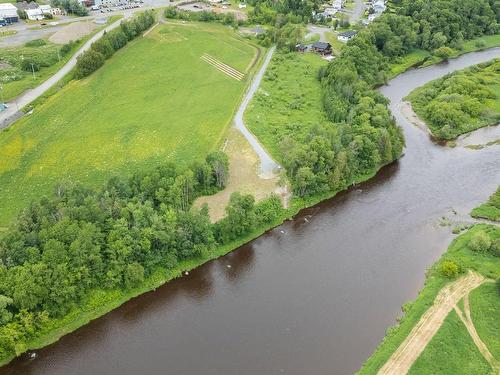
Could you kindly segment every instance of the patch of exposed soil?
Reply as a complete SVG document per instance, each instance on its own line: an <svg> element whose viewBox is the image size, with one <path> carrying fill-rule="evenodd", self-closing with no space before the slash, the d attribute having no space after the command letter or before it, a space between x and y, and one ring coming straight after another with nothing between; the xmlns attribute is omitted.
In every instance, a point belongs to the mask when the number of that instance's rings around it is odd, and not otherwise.
<svg viewBox="0 0 500 375"><path fill-rule="evenodd" d="M75 22L69 24L52 35L48 40L52 42L58 44L65 44L71 41L75 41L91 33L98 25L92 22Z"/></svg>

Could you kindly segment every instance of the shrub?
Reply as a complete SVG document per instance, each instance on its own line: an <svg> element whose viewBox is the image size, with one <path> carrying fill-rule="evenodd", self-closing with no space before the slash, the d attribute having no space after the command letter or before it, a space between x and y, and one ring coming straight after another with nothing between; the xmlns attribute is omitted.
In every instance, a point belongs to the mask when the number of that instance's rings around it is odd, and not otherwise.
<svg viewBox="0 0 500 375"><path fill-rule="evenodd" d="M32 59L26 59L21 61L21 69L25 71L31 72L32 71L38 71L40 70L40 66L38 62Z"/></svg>
<svg viewBox="0 0 500 375"><path fill-rule="evenodd" d="M91 49L81 54L77 59L76 69L75 74L76 78L83 78L89 75L100 67L104 64L104 56L100 53Z"/></svg>
<svg viewBox="0 0 500 375"><path fill-rule="evenodd" d="M95 51L99 53L106 59L108 59L114 54L115 50L107 36L104 36L92 44L91 48Z"/></svg>
<svg viewBox="0 0 500 375"><path fill-rule="evenodd" d="M452 56L454 51L450 48L444 46L439 48L434 51L434 55L446 61L447 60Z"/></svg>
<svg viewBox="0 0 500 375"><path fill-rule="evenodd" d="M459 273L459 268L458 264L452 261L443 261L440 266L439 269L440 273L444 276L448 278L455 278Z"/></svg>
<svg viewBox="0 0 500 375"><path fill-rule="evenodd" d="M492 242L489 236L486 232L482 231L479 231L474 234L469 242L469 245L470 249L476 252L486 252L491 249Z"/></svg>
<svg viewBox="0 0 500 375"><path fill-rule="evenodd" d="M45 40L41 39L34 39L36 40L29 41L26 43L25 44L26 47L38 47L46 45L47 43Z"/></svg>
<svg viewBox="0 0 500 375"><path fill-rule="evenodd" d="M500 238L497 238L497 239L493 241L491 246L490 249L491 253L495 256L500 257Z"/></svg>

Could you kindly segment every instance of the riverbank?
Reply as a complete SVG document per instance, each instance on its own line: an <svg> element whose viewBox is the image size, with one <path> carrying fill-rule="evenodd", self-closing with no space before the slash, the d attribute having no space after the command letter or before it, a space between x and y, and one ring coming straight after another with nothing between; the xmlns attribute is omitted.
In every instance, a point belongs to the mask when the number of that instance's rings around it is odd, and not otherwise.
<svg viewBox="0 0 500 375"><path fill-rule="evenodd" d="M478 253L471 249L470 244L472 238L479 232L483 231L489 234L493 241L500 239L500 229L494 225L478 224L453 240L448 249L434 265L428 270L424 286L415 301L406 303L402 307L403 315L399 320L398 325L388 329L385 337L380 345L359 371L357 375L373 375L379 373L379 371L402 345L421 319L434 304L438 294L458 275L447 276L442 269L446 264L451 262L459 265L459 272L464 273L468 270L473 270L484 277L494 280L500 277L500 258L492 253ZM425 351L425 346L431 342L433 334L425 341L421 341L418 349L423 355L430 356ZM461 350L460 346L447 348L447 353ZM429 363L426 363L428 373L433 373ZM446 358L440 358L437 364L446 362ZM384 373L397 374L386 369ZM412 362L407 364L409 369L413 364ZM433 358L436 363L437 357L436 353ZM439 332L434 326L434 333ZM467 369L462 374L468 374ZM481 362L481 355L477 359ZM410 368L409 374L413 373ZM414 360L418 360L415 356Z"/></svg>

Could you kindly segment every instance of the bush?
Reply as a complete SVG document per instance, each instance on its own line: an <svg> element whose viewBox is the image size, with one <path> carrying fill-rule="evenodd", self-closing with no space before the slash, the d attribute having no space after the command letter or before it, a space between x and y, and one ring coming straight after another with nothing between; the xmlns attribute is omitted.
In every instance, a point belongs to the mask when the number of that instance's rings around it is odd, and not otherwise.
<svg viewBox="0 0 500 375"><path fill-rule="evenodd" d="M69 42L65 44L61 47L60 52L63 55L65 55L69 53L76 44L76 42L72 41Z"/></svg>
<svg viewBox="0 0 500 375"><path fill-rule="evenodd" d="M444 276L448 278L455 278L459 273L459 268L458 264L452 261L443 261L440 266L439 269L440 273Z"/></svg>
<svg viewBox="0 0 500 375"><path fill-rule="evenodd" d="M34 39L36 40L29 41L26 43L25 44L26 47L38 47L46 45L47 43L45 40L41 39Z"/></svg>
<svg viewBox="0 0 500 375"><path fill-rule="evenodd" d="M97 41L92 44L91 48L95 51L99 53L106 59L108 59L114 54L115 50L107 36L105 35Z"/></svg>
<svg viewBox="0 0 500 375"><path fill-rule="evenodd" d="M446 61L447 60L452 56L454 52L451 48L443 46L439 48L434 51L434 55Z"/></svg>
<svg viewBox="0 0 500 375"><path fill-rule="evenodd" d="M100 67L104 64L104 56L100 53L91 49L81 54L77 59L76 69L75 74L76 78L83 78L89 75Z"/></svg>
<svg viewBox="0 0 500 375"><path fill-rule="evenodd" d="M489 236L486 232L482 231L479 231L474 234L469 242L469 245L470 249L476 252L485 252L489 251L492 245L492 242Z"/></svg>
<svg viewBox="0 0 500 375"><path fill-rule="evenodd" d="M21 61L21 69L28 72L37 71L38 71L40 70L40 66L38 62L32 59L26 59Z"/></svg>

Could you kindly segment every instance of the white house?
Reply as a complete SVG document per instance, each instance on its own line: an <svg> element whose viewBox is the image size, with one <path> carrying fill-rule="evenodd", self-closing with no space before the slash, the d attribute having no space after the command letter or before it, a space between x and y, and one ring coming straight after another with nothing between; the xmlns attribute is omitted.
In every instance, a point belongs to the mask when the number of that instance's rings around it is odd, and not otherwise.
<svg viewBox="0 0 500 375"><path fill-rule="evenodd" d="M337 38L339 41L346 42L354 37L357 33L356 31L350 30L345 32L339 33Z"/></svg>
<svg viewBox="0 0 500 375"><path fill-rule="evenodd" d="M34 9L27 9L26 12L27 18L30 20L43 20L44 18L44 14L40 8L41 7Z"/></svg>
<svg viewBox="0 0 500 375"><path fill-rule="evenodd" d="M247 7L246 3L240 3L239 6L240 9L246 8Z"/></svg>
<svg viewBox="0 0 500 375"><path fill-rule="evenodd" d="M7 23L18 22L18 18L17 9L13 4L9 3L0 3L0 18L5 20Z"/></svg>
<svg viewBox="0 0 500 375"><path fill-rule="evenodd" d="M333 7L326 7L324 10L325 17L326 16L330 18L334 16L338 11L339 10Z"/></svg>

